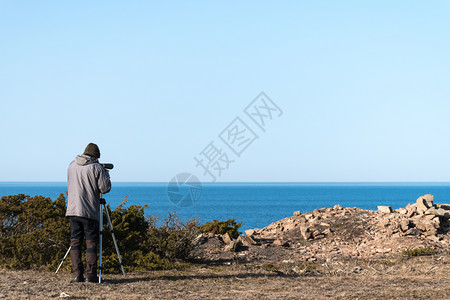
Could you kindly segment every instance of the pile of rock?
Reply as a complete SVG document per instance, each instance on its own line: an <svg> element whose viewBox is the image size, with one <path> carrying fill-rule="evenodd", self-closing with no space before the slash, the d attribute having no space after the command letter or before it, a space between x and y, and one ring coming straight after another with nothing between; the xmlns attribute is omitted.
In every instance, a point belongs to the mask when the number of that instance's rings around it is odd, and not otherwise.
<svg viewBox="0 0 450 300"><path fill-rule="evenodd" d="M249 235L241 235L236 239L231 238L228 233L222 234L217 234L211 233L207 234L203 233L198 236L193 242L198 245L209 244L206 250L209 252L214 253L218 252L218 247L228 252L236 252L248 249L248 247L256 245L260 245L260 243L258 242Z"/></svg>
<svg viewBox="0 0 450 300"><path fill-rule="evenodd" d="M450 210L450 205L444 204L434 204L434 198L431 194L420 197L414 204L409 204L404 208L394 210L388 206L379 206L378 211L366 210L354 207L348 209L336 204L333 208L321 208L304 214L297 210L292 216L273 223L262 229L250 229L236 239L232 239L228 234L223 235L211 234L202 236L202 252L208 254L210 259L227 259L235 257L237 252L239 257L262 260L267 259L302 261L326 260L334 257L367 258L379 255L387 255L393 253L401 253L404 249L429 248L444 250L450 248Z"/></svg>
<svg viewBox="0 0 450 300"><path fill-rule="evenodd" d="M224 250L226 251L235 252L244 249L244 247L247 247L259 244L250 236L245 235L241 235L236 239L232 239L227 232L226 234L220 235L221 240L225 243L225 247Z"/></svg>
<svg viewBox="0 0 450 300"><path fill-rule="evenodd" d="M450 205L444 204L434 204L434 196L429 194L419 197L415 204L408 204L405 208L401 208L394 211L388 206L379 206L378 211L383 214L383 218L379 218L379 223L386 234L391 235L398 233L405 236L413 236L422 235L432 237L437 237L438 234L447 234L450 230L449 226L450 212Z"/></svg>
<svg viewBox="0 0 450 300"><path fill-rule="evenodd" d="M347 219L356 212L362 213L364 210L357 208L344 208L340 205L336 205L332 208L325 208L317 209L311 212L302 214L298 211L294 212L294 216L273 223L262 229L257 229L253 230L253 235L268 239L277 239L280 235L290 232L299 232L301 237L305 240L321 239L331 235L335 232L337 227L342 227L343 224L340 224L343 218ZM357 221L356 219L352 221Z"/></svg>

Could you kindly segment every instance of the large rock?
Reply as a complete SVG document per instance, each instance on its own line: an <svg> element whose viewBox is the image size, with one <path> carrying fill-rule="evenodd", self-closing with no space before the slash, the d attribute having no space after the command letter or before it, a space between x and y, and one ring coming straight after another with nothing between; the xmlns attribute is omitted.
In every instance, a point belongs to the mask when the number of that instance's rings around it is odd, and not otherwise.
<svg viewBox="0 0 450 300"><path fill-rule="evenodd" d="M336 210L343 210L343 207L340 205L338 204L334 206L333 209Z"/></svg>
<svg viewBox="0 0 450 300"><path fill-rule="evenodd" d="M239 251L240 247L241 249L242 244L241 242L236 240L232 240L230 243L225 246L224 250L230 252L234 252Z"/></svg>
<svg viewBox="0 0 450 300"><path fill-rule="evenodd" d="M382 218L384 219L379 220L379 222L378 222L381 228L382 227L388 227L390 224L390 220L386 218Z"/></svg>
<svg viewBox="0 0 450 300"><path fill-rule="evenodd" d="M315 216L311 213L307 213L309 214L305 214L304 216L306 220L312 220L314 217Z"/></svg>
<svg viewBox="0 0 450 300"><path fill-rule="evenodd" d="M427 206L430 208L434 206L433 201L434 203L434 196L430 194L428 194L421 197L426 201Z"/></svg>
<svg viewBox="0 0 450 300"><path fill-rule="evenodd" d="M273 243L275 245L286 247L290 246L289 245L289 243L288 242L283 240L277 239L278 240L274 240Z"/></svg>
<svg viewBox="0 0 450 300"><path fill-rule="evenodd" d="M428 236L432 235L436 235L438 232L438 225L436 223L432 222L427 222L425 223L426 231L426 235Z"/></svg>
<svg viewBox="0 0 450 300"><path fill-rule="evenodd" d="M232 240L228 233L224 233L226 234L221 235L222 240L227 244L231 243Z"/></svg>
<svg viewBox="0 0 450 300"><path fill-rule="evenodd" d="M445 218L445 219L449 219L450 217L450 211L442 209L442 208L437 209L435 208L431 208L423 212L427 215L432 215Z"/></svg>
<svg viewBox="0 0 450 300"><path fill-rule="evenodd" d="M402 215L406 215L408 212L409 211L405 208L400 208L399 210L398 208L398 213Z"/></svg>
<svg viewBox="0 0 450 300"><path fill-rule="evenodd" d="M329 235L333 233L334 231L334 229L332 228L328 228L324 230L323 233L325 235Z"/></svg>
<svg viewBox="0 0 450 300"><path fill-rule="evenodd" d="M303 238L306 240L313 238L313 235L311 231L309 226L308 226L305 225L300 227L300 232Z"/></svg>
<svg viewBox="0 0 450 300"><path fill-rule="evenodd" d="M406 217L409 218L413 217L416 214L417 210L416 204L410 205L412 204L408 204L406 207L407 212Z"/></svg>
<svg viewBox="0 0 450 300"><path fill-rule="evenodd" d="M403 219L400 223L400 229L404 232L405 232L409 229L410 221L407 219Z"/></svg>
<svg viewBox="0 0 450 300"><path fill-rule="evenodd" d="M417 210L420 213L422 213L429 209L433 207L433 204L434 196L430 194L428 194L418 198L416 202Z"/></svg>
<svg viewBox="0 0 450 300"><path fill-rule="evenodd" d="M312 233L313 238L315 239L319 239L325 237L325 234L318 230L314 230Z"/></svg>
<svg viewBox="0 0 450 300"><path fill-rule="evenodd" d="M241 236L243 235L239 236L238 241L242 243L244 246L248 246L255 245L257 244L255 240L250 236Z"/></svg>
<svg viewBox="0 0 450 300"><path fill-rule="evenodd" d="M204 233L200 234L193 240L193 243L197 245L206 243L207 242L207 238L202 234Z"/></svg>
<svg viewBox="0 0 450 300"><path fill-rule="evenodd" d="M422 231L426 231L426 223L424 221L420 220L421 221L416 221L414 222L415 226L415 228L416 228Z"/></svg>
<svg viewBox="0 0 450 300"><path fill-rule="evenodd" d="M287 231L295 229L297 225L295 223L291 222L286 224L285 224L282 229L283 231Z"/></svg>
<svg viewBox="0 0 450 300"><path fill-rule="evenodd" d="M385 213L392 213L392 209L391 206L378 206L377 209L378 207L378 212Z"/></svg>
<svg viewBox="0 0 450 300"><path fill-rule="evenodd" d="M253 236L255 234L255 230L253 229L247 229L249 230L245 230L245 234L248 236Z"/></svg>
<svg viewBox="0 0 450 300"><path fill-rule="evenodd" d="M405 235L412 235L410 236L420 235L421 233L419 229L415 228L412 228L405 232Z"/></svg>
<svg viewBox="0 0 450 300"><path fill-rule="evenodd" d="M434 220L435 218L439 218L438 217L432 214L428 213L424 215L423 218L424 219L428 221Z"/></svg>
<svg viewBox="0 0 450 300"><path fill-rule="evenodd" d="M450 204L436 204L435 207L439 209L450 210Z"/></svg>

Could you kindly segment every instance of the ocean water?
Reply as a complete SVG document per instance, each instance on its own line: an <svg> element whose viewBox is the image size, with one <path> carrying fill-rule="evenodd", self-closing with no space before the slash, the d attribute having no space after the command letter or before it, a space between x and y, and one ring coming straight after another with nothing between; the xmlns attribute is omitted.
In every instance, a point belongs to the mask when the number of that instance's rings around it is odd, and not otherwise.
<svg viewBox="0 0 450 300"><path fill-rule="evenodd" d="M235 219L242 224L241 230L253 228L262 228L273 222L292 215L294 211L308 212L317 208L331 207L337 204L346 207L359 207L365 209L376 210L378 205L389 205L395 209L405 206L409 203L414 203L419 196L429 193L435 195L435 203L450 203L450 183L202 183L202 197L193 205L189 207L178 207L169 200L167 193L167 183L119 183L113 182L113 187L110 193L103 195L107 202L114 208L121 203L127 196L127 205L138 204L148 204L149 208L145 211L147 215L153 214L162 218L170 212L176 211L182 219L197 217L203 222L218 220ZM0 196L13 195L21 193L32 196L40 195L56 199L60 193L64 193L67 189L67 184L63 182L36 183L28 182L0 182Z"/></svg>

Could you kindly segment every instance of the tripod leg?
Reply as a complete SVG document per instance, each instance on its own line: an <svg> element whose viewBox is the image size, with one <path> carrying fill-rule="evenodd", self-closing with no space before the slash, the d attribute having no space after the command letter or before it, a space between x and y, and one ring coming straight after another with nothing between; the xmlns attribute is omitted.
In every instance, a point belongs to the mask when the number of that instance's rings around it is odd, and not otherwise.
<svg viewBox="0 0 450 300"><path fill-rule="evenodd" d="M71 249L70 245L65 255L61 260L61 262L56 271L55 274L57 274L62 265L64 261L68 255Z"/></svg>
<svg viewBox="0 0 450 300"><path fill-rule="evenodd" d="M99 232L99 245L100 243L99 250L99 283L101 283L102 269L102 244L103 226L103 208L101 203L100 206L100 213Z"/></svg>
<svg viewBox="0 0 450 300"><path fill-rule="evenodd" d="M126 276L123 265L117 242L115 236L111 220L107 207L104 207L108 221L108 225L109 225L113 240L118 257L121 268L124 277L125 276Z"/></svg>

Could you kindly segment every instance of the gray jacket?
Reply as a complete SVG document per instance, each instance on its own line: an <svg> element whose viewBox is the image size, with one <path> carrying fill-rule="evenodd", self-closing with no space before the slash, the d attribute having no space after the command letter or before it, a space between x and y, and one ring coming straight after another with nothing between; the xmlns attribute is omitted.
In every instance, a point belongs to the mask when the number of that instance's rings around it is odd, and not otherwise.
<svg viewBox="0 0 450 300"><path fill-rule="evenodd" d="M108 171L107 171L99 164L97 159L86 155L78 155L73 162L69 165L68 172L68 204L66 212L66 216L76 216L90 219L99 220L100 206L99 200L100 198L100 193L104 194L109 192L111 188L111 183Z"/></svg>

